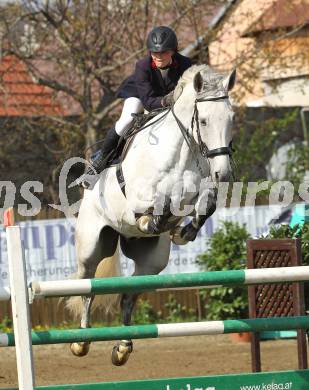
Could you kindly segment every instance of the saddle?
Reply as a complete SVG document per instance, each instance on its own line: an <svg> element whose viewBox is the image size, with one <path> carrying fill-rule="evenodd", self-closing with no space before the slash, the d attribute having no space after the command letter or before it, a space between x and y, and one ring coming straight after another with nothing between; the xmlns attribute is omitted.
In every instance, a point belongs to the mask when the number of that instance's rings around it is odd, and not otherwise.
<svg viewBox="0 0 309 390"><path fill-rule="evenodd" d="M122 164L130 148L135 137L138 133L154 123L154 122L149 123L150 120L154 118L158 114L167 110L167 108L161 108L159 109L153 110L150 112L136 114L132 114L133 118L133 122L129 129L126 132L120 139L116 148L109 153L104 161L104 169L109 167L116 166L116 175L119 185L124 196L126 196L125 189L126 185L122 169Z"/></svg>
<svg viewBox="0 0 309 390"><path fill-rule="evenodd" d="M135 114L131 114L133 118L133 122L129 128L125 133L119 140L118 144L114 151L112 152L110 157L107 163L107 167L121 163L125 158L136 135L141 131L148 127L147 123L157 115L162 112L167 110L164 108L160 108L147 112L139 113Z"/></svg>

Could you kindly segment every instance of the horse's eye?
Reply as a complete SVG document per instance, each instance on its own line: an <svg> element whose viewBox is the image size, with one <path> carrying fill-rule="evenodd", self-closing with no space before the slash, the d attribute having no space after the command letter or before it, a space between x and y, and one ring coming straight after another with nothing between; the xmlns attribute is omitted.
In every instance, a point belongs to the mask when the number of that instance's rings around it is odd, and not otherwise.
<svg viewBox="0 0 309 390"><path fill-rule="evenodd" d="M201 122L200 122L202 126L206 126L207 124L207 123L206 119L202 119Z"/></svg>

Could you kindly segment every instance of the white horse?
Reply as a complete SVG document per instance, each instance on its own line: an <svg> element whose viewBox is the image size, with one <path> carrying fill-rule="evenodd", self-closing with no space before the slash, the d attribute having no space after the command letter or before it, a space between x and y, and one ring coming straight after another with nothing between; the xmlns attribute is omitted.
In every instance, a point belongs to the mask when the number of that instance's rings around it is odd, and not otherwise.
<svg viewBox="0 0 309 390"><path fill-rule="evenodd" d="M231 126L234 114L227 94L234 86L236 73L235 69L227 76L217 73L208 66L200 65L189 68L179 81L174 93L175 103L171 109L157 115L148 127L137 134L122 164L108 168L101 175L93 190L85 190L78 217L76 231L76 242L78 262L77 278L86 278L116 276L120 275L119 257L117 247L119 242L124 254L135 262L135 275L157 274L165 268L169 259L171 239L178 244L184 244L194 239L207 218L216 210L216 183L229 180L231 172ZM81 328L90 327L90 311L94 296L71 297L67 302L71 311L81 317ZM115 365L125 364L132 349L132 340L122 340L113 349L112 360ZM123 294L121 300L124 325L130 325L132 311L138 294ZM87 354L89 347L88 342L70 344L73 354L80 356ZM183 227L179 226L187 214L193 218L190 223ZM113 297L107 296L104 302L105 307L111 304Z"/></svg>

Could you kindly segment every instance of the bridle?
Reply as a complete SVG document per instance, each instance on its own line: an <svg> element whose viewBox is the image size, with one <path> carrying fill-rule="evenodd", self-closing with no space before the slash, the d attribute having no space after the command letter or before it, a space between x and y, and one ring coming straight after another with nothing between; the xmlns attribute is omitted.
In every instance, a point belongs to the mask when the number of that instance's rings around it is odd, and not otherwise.
<svg viewBox="0 0 309 390"><path fill-rule="evenodd" d="M198 102L212 101L216 101L228 99L230 97L227 95L223 95L216 97L206 97L196 98L194 104L194 108L192 117L191 122L191 134L176 115L174 109L174 103L170 109L175 119L190 150L195 157L196 155L196 149L194 146L196 142L193 135L194 129L194 123L196 123L197 143L200 155L205 159L207 159L222 155L228 155L232 157L233 150L231 141L229 145L225 147L222 147L209 150L207 146L202 139L200 131L199 120L199 112L197 106ZM200 165L199 159L200 158L196 157L196 164L201 174L202 174L202 169Z"/></svg>
<svg viewBox="0 0 309 390"><path fill-rule="evenodd" d="M206 158L215 157L215 156L224 155L228 154L231 158L233 152L232 145L232 140L229 146L225 147L216 148L211 150L209 150L207 146L202 140L200 133L198 112L197 105L198 102L213 101L217 101L227 99L229 98L228 95L222 95L224 96L217 97L199 98L195 100L194 110L191 125L192 132L193 132L194 120L195 120L198 139L198 143L200 148L201 155Z"/></svg>

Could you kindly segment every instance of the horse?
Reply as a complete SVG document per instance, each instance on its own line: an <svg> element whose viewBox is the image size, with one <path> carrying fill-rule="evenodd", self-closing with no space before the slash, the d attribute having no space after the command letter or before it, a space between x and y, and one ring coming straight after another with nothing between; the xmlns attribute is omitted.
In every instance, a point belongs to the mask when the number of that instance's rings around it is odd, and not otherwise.
<svg viewBox="0 0 309 390"><path fill-rule="evenodd" d="M198 232L207 219L216 209L217 182L228 181L232 173L232 126L234 114L228 94L235 84L236 69L225 75L217 72L208 65L194 65L185 71L174 90L174 105L152 118L144 130L137 133L122 163L105 169L92 190L85 190L76 224L76 246L78 265L76 279L100 277L120 276L119 249L136 263L133 275L159 274L168 264L171 243L184 244L195 239ZM90 317L94 296L70 297L66 306L79 318L81 328L90 327ZM120 366L126 362L133 348L132 340L122 340L115 345L112 352L112 363ZM122 294L120 302L124 326L130 325L132 313L138 294ZM82 356L88 353L90 342L71 343L70 349L74 355ZM102 304L107 311L117 300L116 296L104 296ZM180 225L186 216L192 217L191 221L184 226Z"/></svg>

